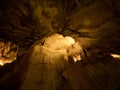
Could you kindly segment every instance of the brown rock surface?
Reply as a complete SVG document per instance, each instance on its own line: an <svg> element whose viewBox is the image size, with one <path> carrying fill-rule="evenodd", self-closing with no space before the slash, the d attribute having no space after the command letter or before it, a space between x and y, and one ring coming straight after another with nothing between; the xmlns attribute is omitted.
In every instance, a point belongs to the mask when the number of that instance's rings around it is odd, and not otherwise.
<svg viewBox="0 0 120 90"><path fill-rule="evenodd" d="M119 57L120 53L120 29L120 0L56 0L58 1L52 0L11 0L0 0L0 39L5 41L14 43L15 45L19 46L19 50L17 54L17 58L13 63L7 64L0 68L0 90L16 90L24 88L24 90L30 89L33 90L44 88L43 90L102 90L120 90L120 61ZM70 36L74 38L79 42L83 49L83 53L81 53L81 60L76 63L69 64L65 65L65 73L59 75L56 70L60 67L52 66L39 65L38 62L46 59L41 59L42 57L49 58L48 56L41 55L44 50L39 52L34 55L34 61L32 56L34 52L34 47L39 44L44 44L44 40L50 35L55 33L58 33L64 36ZM33 76L37 79L48 79L46 84L41 87L38 85L42 80L39 82L37 82L37 86L27 86L26 80L31 80L28 78ZM37 62L37 66L33 66L33 72L31 72L32 65ZM115 54L119 56L116 58L111 56L111 54ZM0 47L4 46L4 42L0 43ZM59 53L56 57L62 58ZM57 59L59 64L61 59ZM38 73L44 75L40 77ZM55 84L50 89L51 84ZM62 79L59 82L59 76ZM46 75L48 72L49 79ZM51 56L55 58L53 53ZM35 69L38 66L39 70ZM25 84L25 88L23 87ZM8 54L11 56L13 55Z"/></svg>

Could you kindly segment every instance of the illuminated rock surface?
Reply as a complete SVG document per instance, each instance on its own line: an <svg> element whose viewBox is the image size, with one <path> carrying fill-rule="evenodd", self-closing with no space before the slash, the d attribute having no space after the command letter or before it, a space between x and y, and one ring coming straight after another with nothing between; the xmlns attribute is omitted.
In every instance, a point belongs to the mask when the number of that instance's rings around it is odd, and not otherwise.
<svg viewBox="0 0 120 90"><path fill-rule="evenodd" d="M57 0L59 1L51 0L20 0L22 1L16 0L0 0L0 40L3 40L7 42L11 42L18 46L19 50L17 54L17 58L12 63L5 64L4 66L0 67L0 90L26 90L30 88L30 90L38 90L36 89L45 90L119 90L120 88L120 45L120 0ZM41 47L38 48L42 48L45 39L54 33L58 33L64 36L68 36L73 38L79 43L82 48L82 52L80 53L81 59L77 62L73 62L73 57L68 57L68 61L64 58L65 54L62 52L55 53L57 52L48 50L51 54L38 49L38 51L35 49L37 45ZM50 56L54 58L50 60L56 60L56 63L53 65L49 65L48 63ZM44 64L38 64L45 60L46 65ZM28 81L30 81L29 84L31 86L28 86ZM38 74L42 74L41 78ZM3 43L0 43L1 47ZM10 55L9 53L5 56ZM36 63L36 66L33 65ZM15 57L11 58L15 59ZM33 74L31 70L33 70Z"/></svg>
<svg viewBox="0 0 120 90"><path fill-rule="evenodd" d="M65 56L65 51L58 51L47 48L43 46L36 46L34 50L32 55L30 64L28 68L27 74L23 83L23 85L22 85L20 90L27 90L25 89L34 90L47 90L51 89L52 90L56 90L61 88L61 90L62 90L62 85L61 83L62 79L62 75L65 71L65 63L66 65Z"/></svg>

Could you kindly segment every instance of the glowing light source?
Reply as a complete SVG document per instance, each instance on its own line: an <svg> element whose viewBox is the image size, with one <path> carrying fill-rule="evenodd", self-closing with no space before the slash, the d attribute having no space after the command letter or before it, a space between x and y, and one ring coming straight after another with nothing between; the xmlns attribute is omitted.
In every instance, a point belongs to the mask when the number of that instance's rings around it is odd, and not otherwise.
<svg viewBox="0 0 120 90"><path fill-rule="evenodd" d="M115 58L119 58L120 60L120 55L116 54L110 54L111 56Z"/></svg>
<svg viewBox="0 0 120 90"><path fill-rule="evenodd" d="M3 61L0 60L0 66L3 66L4 65Z"/></svg>
<svg viewBox="0 0 120 90"><path fill-rule="evenodd" d="M13 60L0 60L0 66L4 66L5 64L13 62Z"/></svg>
<svg viewBox="0 0 120 90"><path fill-rule="evenodd" d="M80 61L81 60L81 56L79 55L74 55L73 58L74 62Z"/></svg>

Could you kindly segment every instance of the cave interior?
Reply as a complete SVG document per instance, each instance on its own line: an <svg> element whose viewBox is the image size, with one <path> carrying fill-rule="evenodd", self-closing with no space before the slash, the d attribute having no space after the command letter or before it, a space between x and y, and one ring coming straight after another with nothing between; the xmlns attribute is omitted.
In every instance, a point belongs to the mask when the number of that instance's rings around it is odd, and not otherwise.
<svg viewBox="0 0 120 90"><path fill-rule="evenodd" d="M120 28L120 0L0 0L0 90L120 90Z"/></svg>

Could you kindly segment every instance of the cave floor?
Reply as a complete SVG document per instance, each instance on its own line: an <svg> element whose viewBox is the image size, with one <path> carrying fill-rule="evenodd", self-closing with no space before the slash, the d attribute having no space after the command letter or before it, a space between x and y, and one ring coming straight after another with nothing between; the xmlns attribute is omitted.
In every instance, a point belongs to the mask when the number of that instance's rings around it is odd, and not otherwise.
<svg viewBox="0 0 120 90"><path fill-rule="evenodd" d="M47 48L39 47L38 47L34 49L31 58L30 63L26 64L25 61L27 59L25 59L21 62L16 61L14 65L14 70L10 70L13 69L12 64L11 66L7 65L3 68L1 70L2 73L0 75L0 82L1 90L119 90L120 88L120 70L119 68L120 64L119 59L115 59L111 57L110 58L102 59L98 61L93 63L85 64L80 61L79 61L75 63L71 63L71 64L64 60L65 58L64 54L65 55L64 51L58 51L58 52L46 49ZM10 69L8 71L8 68L12 68Z"/></svg>

